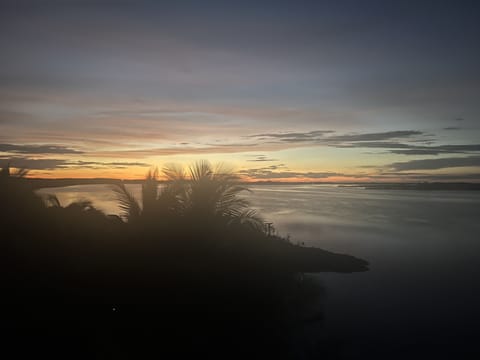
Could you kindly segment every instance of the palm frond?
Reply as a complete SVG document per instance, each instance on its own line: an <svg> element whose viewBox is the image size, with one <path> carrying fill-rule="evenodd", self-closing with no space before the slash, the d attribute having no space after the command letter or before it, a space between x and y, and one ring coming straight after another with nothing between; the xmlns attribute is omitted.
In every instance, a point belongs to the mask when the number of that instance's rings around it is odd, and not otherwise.
<svg viewBox="0 0 480 360"><path fill-rule="evenodd" d="M165 177L167 181L172 182L184 181L186 177L184 169L180 166L176 164L168 164L163 167L162 172Z"/></svg>
<svg viewBox="0 0 480 360"><path fill-rule="evenodd" d="M238 215L230 220L231 224L236 224L240 225L245 226L253 230L261 232L265 232L265 223L263 219L256 210L252 209L246 209L238 214Z"/></svg>
<svg viewBox="0 0 480 360"><path fill-rule="evenodd" d="M9 162L4 165L0 171L0 177L7 178L25 178L28 174L29 170L25 168L16 168L16 170L15 171L11 171L11 167L10 162Z"/></svg>
<svg viewBox="0 0 480 360"><path fill-rule="evenodd" d="M211 179L212 173L213 175L213 170L211 164L206 160L200 160L193 165L189 167L190 179L194 182L205 181Z"/></svg>
<svg viewBox="0 0 480 360"><path fill-rule="evenodd" d="M60 208L61 206L61 204L57 196L52 194L46 194L42 196L42 200L44 201L45 206L50 207Z"/></svg>
<svg viewBox="0 0 480 360"><path fill-rule="evenodd" d="M28 169L22 168L18 168L11 176L18 178L24 178L28 175L29 171Z"/></svg>
<svg viewBox="0 0 480 360"><path fill-rule="evenodd" d="M117 199L119 202L119 206L122 212L121 215L129 221L135 221L140 217L141 213L141 208L139 204L133 195L126 189L125 184L121 183L119 184L111 186L113 191L116 195Z"/></svg>
<svg viewBox="0 0 480 360"><path fill-rule="evenodd" d="M142 194L143 212L151 213L154 209L158 194L158 168L150 169L142 185Z"/></svg>

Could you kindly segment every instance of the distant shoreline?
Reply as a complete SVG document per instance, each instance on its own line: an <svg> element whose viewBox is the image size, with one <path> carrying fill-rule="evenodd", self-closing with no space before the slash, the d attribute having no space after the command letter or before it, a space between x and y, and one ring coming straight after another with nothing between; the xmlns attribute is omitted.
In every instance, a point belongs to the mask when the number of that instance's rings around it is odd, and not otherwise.
<svg viewBox="0 0 480 360"><path fill-rule="evenodd" d="M476 191L480 190L480 183L465 183L461 182L449 183L431 182L433 183L379 183L357 184L348 185L344 184L338 186L345 187L361 187L367 190L406 190L429 191Z"/></svg>
<svg viewBox="0 0 480 360"><path fill-rule="evenodd" d="M246 182L243 184L252 186L261 185L336 185L340 187L348 187L363 188L367 190L440 190L444 191L446 190L457 191L461 190L470 191L475 191L480 190L480 183L462 182L432 182L410 183L350 183L328 182L290 182L268 181L258 181L254 182ZM128 179L124 180L107 178L60 178L56 179L34 178L27 178L26 180L31 183L34 189L56 187L62 187L80 185L86 185L117 184L121 183L132 184L139 184L143 183L144 179Z"/></svg>

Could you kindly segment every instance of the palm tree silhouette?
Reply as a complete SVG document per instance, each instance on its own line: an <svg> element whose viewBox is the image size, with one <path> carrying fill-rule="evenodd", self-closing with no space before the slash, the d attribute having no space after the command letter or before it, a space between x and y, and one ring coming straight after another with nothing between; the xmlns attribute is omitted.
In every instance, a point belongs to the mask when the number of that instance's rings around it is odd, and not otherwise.
<svg viewBox="0 0 480 360"><path fill-rule="evenodd" d="M17 168L12 171L9 162L0 170L0 200L1 208L5 210L4 217L12 220L18 221L18 215L23 212L25 214L30 213L38 215L40 211L44 209L43 201L34 193L26 177L28 173L28 170L23 168Z"/></svg>
<svg viewBox="0 0 480 360"><path fill-rule="evenodd" d="M18 168L14 171L12 172L11 168L10 163L8 163L0 169L0 177L1 179L24 178L28 175L28 169L22 168Z"/></svg>
<svg viewBox="0 0 480 360"><path fill-rule="evenodd" d="M183 181L185 187L182 193L182 202L186 216L205 221L222 222L228 225L235 224L243 224L259 230L263 228L263 221L255 210L251 209L248 201L240 196L243 192L250 191L246 187L239 184L239 178L231 170L221 165L214 167L207 161L200 161L189 167L189 178L187 182Z"/></svg>
<svg viewBox="0 0 480 360"><path fill-rule="evenodd" d="M143 208L123 184L115 185L113 189L117 195L123 215L130 223L140 219L160 221L174 218L188 220L190 224L205 225L219 224L224 225L239 225L264 232L264 221L258 214L256 210L252 209L249 202L240 196L243 192L250 191L244 186L240 185L238 176L229 169L221 165L214 167L207 161L203 160L191 165L186 173L184 169L176 165L168 165L163 168L162 172L167 181L159 191L158 186L158 169L149 170L142 188L142 198Z"/></svg>

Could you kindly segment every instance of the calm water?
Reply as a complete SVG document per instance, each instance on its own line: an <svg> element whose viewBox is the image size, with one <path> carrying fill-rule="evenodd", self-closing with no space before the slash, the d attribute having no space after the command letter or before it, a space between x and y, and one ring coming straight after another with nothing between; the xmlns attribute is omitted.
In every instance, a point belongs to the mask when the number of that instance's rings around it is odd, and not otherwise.
<svg viewBox="0 0 480 360"><path fill-rule="evenodd" d="M398 357L459 357L475 351L476 333L479 324L480 284L480 192L366 190L359 188L345 188L328 185L275 185L252 187L253 193L247 196L266 219L273 222L278 233L290 236L292 241L364 258L371 263L370 272L353 274L332 274L326 273L315 275L326 288L325 320L321 327L331 343L338 347L338 353L341 358L347 358L374 355L392 359L394 353ZM55 193L63 206L77 199L89 199L99 208L108 213L119 213L113 194L108 186L92 185L41 190L47 193ZM129 189L139 196L140 187L132 184Z"/></svg>

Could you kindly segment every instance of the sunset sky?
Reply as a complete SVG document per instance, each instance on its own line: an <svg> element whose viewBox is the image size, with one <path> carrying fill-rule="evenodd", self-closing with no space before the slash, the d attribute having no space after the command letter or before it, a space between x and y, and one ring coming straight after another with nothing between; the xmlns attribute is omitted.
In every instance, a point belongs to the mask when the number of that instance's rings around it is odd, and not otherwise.
<svg viewBox="0 0 480 360"><path fill-rule="evenodd" d="M200 159L226 163L250 180L322 181L480 181L480 6L477 1L259 1L76 1L3 1L0 7L0 163L29 168L33 177L101 177L142 178L150 167L171 163L188 164Z"/></svg>

